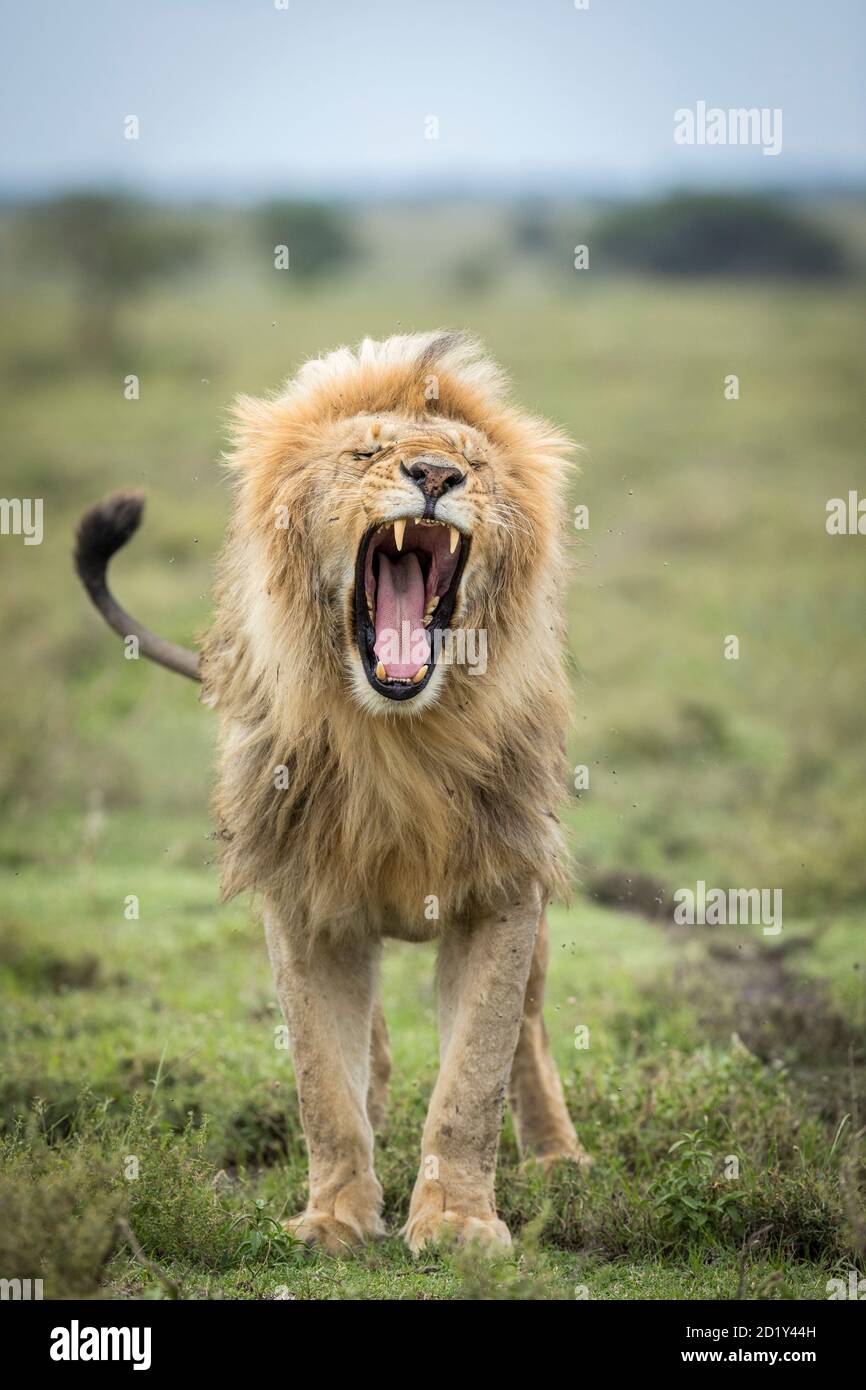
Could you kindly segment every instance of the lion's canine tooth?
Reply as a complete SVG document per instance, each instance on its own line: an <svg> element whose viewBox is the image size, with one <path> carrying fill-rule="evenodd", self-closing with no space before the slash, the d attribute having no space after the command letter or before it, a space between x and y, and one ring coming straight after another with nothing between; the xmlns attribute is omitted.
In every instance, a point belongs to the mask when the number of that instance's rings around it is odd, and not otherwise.
<svg viewBox="0 0 866 1390"><path fill-rule="evenodd" d="M387 672L381 660L377 665L375 674L378 680L383 681L387 681Z"/></svg>
<svg viewBox="0 0 866 1390"><path fill-rule="evenodd" d="M453 554L458 544L460 538L460 534L458 530L455 526L451 525L449 529L450 531L450 553Z"/></svg>
<svg viewBox="0 0 866 1390"><path fill-rule="evenodd" d="M395 541L398 552L402 550L405 530L406 526L406 519L402 518L394 522L393 527Z"/></svg>
<svg viewBox="0 0 866 1390"><path fill-rule="evenodd" d="M428 665L424 665L418 670L412 678L412 682L410 683L416 684L420 683L426 675L429 668Z"/></svg>

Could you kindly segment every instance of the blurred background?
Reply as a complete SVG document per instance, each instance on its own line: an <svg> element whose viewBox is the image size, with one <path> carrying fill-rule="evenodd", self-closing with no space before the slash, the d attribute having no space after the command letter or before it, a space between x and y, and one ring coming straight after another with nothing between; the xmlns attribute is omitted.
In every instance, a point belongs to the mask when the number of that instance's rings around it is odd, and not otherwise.
<svg viewBox="0 0 866 1390"><path fill-rule="evenodd" d="M214 727L191 687L144 662L131 662L86 602L71 569L72 530L83 507L114 487L143 486L149 504L144 531L114 565L114 589L126 607L161 634L187 644L207 625L212 571L230 500L219 462L231 397L274 390L306 357L362 337L448 325L475 331L510 372L520 401L565 426L582 448L571 505L588 507L589 527L570 530L574 577L568 606L575 714L568 756L589 769L589 788L564 792L578 867L577 903L559 911L556 1047L573 1062L570 1032L590 1007L579 986L588 969L605 1038L591 1066L623 1065L644 1007L621 982L662 966L668 990L693 946L646 935L678 885L782 887L786 928L797 942L795 974L755 962L694 1008L699 1038L736 1031L765 1060L795 1061L824 1100L830 1131L859 1103L851 1049L866 1017L861 968L865 893L864 538L826 534L826 501L866 489L863 313L866 270L866 103L862 83L866 18L857 0L732 0L727 4L481 0L473 5L223 0L126 6L93 2L5 7L0 186L4 495L44 498L44 543L2 536L0 851L6 886L0 946L10 1010L4 1112L8 1122L42 1104L48 1134L66 1134L84 1081L123 1112L171 1058L199 1049L203 1018L230 1020L238 1088L255 1074L259 1100L233 1100L221 1044L211 1042L159 1115L177 1129L188 1105L222 1114L215 1161L260 1158L258 1122L272 1079L256 1038L256 1010L272 1007L264 957L247 906L219 909L207 810ZM698 106L781 111L782 147L675 143L675 112ZM432 999L414 964L404 966L426 1005L421 1033L397 1057L432 1060ZM128 894L142 897L141 922L123 917ZM730 634L739 637L739 660L723 657ZM751 1024L736 1012L752 990Z"/></svg>

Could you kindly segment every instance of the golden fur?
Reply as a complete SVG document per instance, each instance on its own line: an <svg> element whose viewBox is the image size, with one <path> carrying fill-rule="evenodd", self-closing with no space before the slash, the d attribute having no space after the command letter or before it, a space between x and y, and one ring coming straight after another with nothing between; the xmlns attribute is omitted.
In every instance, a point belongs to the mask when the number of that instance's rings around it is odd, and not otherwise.
<svg viewBox="0 0 866 1390"><path fill-rule="evenodd" d="M308 363L277 398L238 401L231 463L237 483L233 522L220 566L217 617L201 653L205 698L221 713L222 759L216 806L223 843L224 891L258 890L264 898L269 947L291 1037L311 1162L310 1206L295 1228L328 1248L380 1231L381 1191L373 1173L371 1119L379 1120L387 1075L387 1035L374 999L379 942L382 936L441 937L442 1071L428 1118L420 1173L405 1234L414 1250L444 1227L497 1242L509 1235L496 1215L492 1184L502 1100L509 1078L524 1147L545 1157L580 1157L539 1015L546 945L542 904L568 877L555 809L562 784L566 688L561 662L560 586L564 475L569 443L557 430L509 404L500 372L464 336L439 333L366 342ZM399 474L399 463L433 449L466 472L464 485L440 500L436 515L472 538L452 626L487 631L487 673L440 663L418 698L398 705L377 694L363 673L354 637L352 599L357 548L370 525L399 517L416 489Z"/></svg>

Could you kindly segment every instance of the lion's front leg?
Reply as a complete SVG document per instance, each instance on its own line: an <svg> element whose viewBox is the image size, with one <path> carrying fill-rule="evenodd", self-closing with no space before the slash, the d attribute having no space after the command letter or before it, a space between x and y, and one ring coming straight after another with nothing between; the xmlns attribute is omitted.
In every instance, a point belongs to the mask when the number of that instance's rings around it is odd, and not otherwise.
<svg viewBox="0 0 866 1390"><path fill-rule="evenodd" d="M496 1213L494 1183L504 1099L521 1022L527 980L541 909L541 894L536 885L527 885L509 904L443 936L439 960L440 1025L440 1072L431 1101L423 1135L421 1165L403 1235L413 1252L448 1230L461 1240L476 1240L493 1246L510 1246L510 1234Z"/></svg>
<svg viewBox="0 0 866 1390"><path fill-rule="evenodd" d="M366 1108L370 1074L371 1026L380 951L378 943L359 941L335 945L322 941L304 949L295 942L275 909L269 909L265 916L266 935L281 1007L287 1024L299 1095L302 1121L309 1152L309 1198L306 1211L286 1225L305 1241L333 1252L385 1232L381 1219L382 1190L373 1170L373 1132Z"/></svg>

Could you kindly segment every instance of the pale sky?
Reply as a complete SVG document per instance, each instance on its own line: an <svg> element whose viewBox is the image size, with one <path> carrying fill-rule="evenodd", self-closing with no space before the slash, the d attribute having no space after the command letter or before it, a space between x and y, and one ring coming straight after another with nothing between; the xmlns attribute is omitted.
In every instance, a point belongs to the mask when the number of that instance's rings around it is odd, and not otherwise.
<svg viewBox="0 0 866 1390"><path fill-rule="evenodd" d="M770 189L806 180L862 180L866 145L866 0L591 0L584 11L571 0L287 0L287 8L262 0L3 0L0 194L109 183L175 196L356 192L365 185L394 192L453 186L625 191L670 184L759 184ZM752 106L783 109L783 149L775 160L753 147L677 147L672 140L673 112L700 100L722 108ZM140 120L140 140L123 139L123 117L133 114ZM439 140L423 138L429 115L439 121Z"/></svg>

